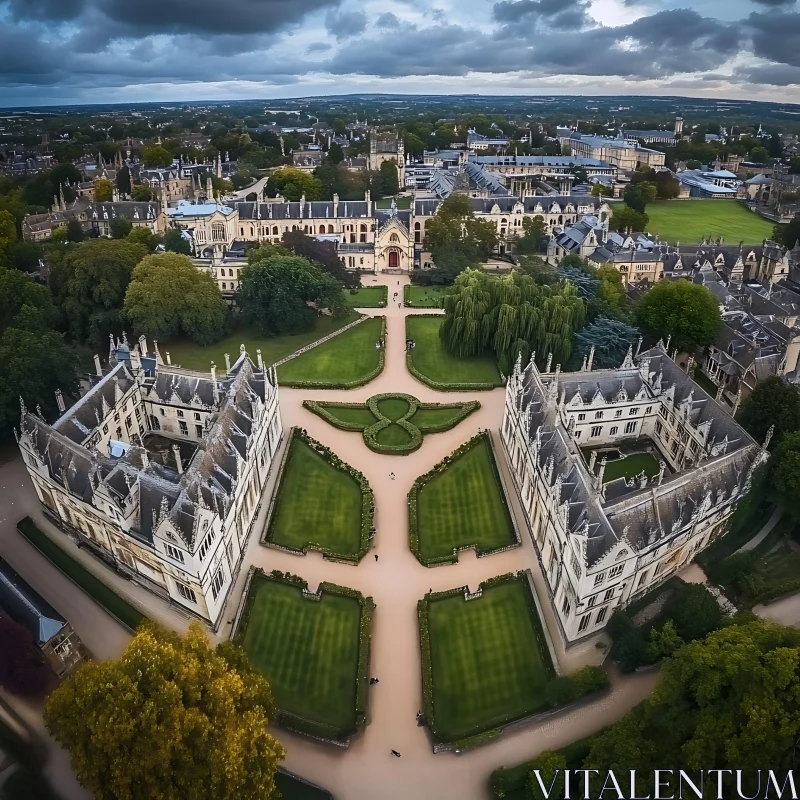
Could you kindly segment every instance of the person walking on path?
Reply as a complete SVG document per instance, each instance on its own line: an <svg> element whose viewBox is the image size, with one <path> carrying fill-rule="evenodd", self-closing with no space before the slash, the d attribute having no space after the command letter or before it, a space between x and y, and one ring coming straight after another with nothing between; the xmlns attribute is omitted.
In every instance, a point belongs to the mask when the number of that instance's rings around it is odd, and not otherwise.
<svg viewBox="0 0 800 800"><path fill-rule="evenodd" d="M375 554L374 557L375 557L375 561L377 562L379 557L378 554Z"/></svg>
<svg viewBox="0 0 800 800"><path fill-rule="evenodd" d="M391 753L392 755L399 758L401 755L399 752L393 749L392 748Z"/></svg>
<svg viewBox="0 0 800 800"><path fill-rule="evenodd" d="M391 472L389 476L391 480L395 480L395 473L393 472Z"/></svg>

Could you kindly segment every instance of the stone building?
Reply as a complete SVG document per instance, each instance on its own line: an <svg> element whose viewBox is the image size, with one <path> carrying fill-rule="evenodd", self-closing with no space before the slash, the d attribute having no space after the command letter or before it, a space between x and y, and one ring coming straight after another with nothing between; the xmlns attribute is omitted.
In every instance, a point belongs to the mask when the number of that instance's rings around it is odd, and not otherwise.
<svg viewBox="0 0 800 800"><path fill-rule="evenodd" d="M578 373L540 372L533 361L523 370L519 362L508 382L501 437L564 641L568 645L603 629L616 608L623 607L671 576L724 531L731 515L749 487L754 469L767 458L768 439L762 448L668 356L661 345L634 358L630 350L620 368L591 371L591 354L585 370ZM608 462L631 453L649 453L655 471L604 481Z"/></svg>
<svg viewBox="0 0 800 800"><path fill-rule="evenodd" d="M23 407L18 443L37 494L49 517L74 539L88 547L115 568L216 627L241 564L266 480L283 435L275 371L264 367L259 350L256 365L242 348L237 360L220 376L213 365L210 374L175 368L162 360L156 342L150 351L143 336L137 345L111 341L108 372L52 425Z"/></svg>
<svg viewBox="0 0 800 800"><path fill-rule="evenodd" d="M653 168L665 165L665 153L633 144L625 139L582 134L577 131L559 133L559 141L563 149L570 148L571 155L605 162L623 172L632 172L644 164Z"/></svg>
<svg viewBox="0 0 800 800"><path fill-rule="evenodd" d="M370 131L369 148L366 164L368 171L378 171L382 163L389 161L393 162L397 167L399 184L401 187L405 185L404 164L405 166L404 145L402 138L394 134L379 134L375 128Z"/></svg>

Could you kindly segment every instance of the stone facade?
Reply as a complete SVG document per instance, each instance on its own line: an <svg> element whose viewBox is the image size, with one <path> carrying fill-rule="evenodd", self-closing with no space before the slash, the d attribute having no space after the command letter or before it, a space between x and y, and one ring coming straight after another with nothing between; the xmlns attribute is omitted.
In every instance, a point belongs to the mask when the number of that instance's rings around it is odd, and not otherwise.
<svg viewBox="0 0 800 800"><path fill-rule="evenodd" d="M216 627L239 569L264 486L283 434L274 370L264 368L259 354L255 365L244 350L223 377L185 370L164 363L155 344L150 352L143 336L137 346L112 341L109 362L112 369L52 425L23 407L18 443L37 495L51 517L67 532L88 546L113 566Z"/></svg>
<svg viewBox="0 0 800 800"><path fill-rule="evenodd" d="M634 359L630 352L619 369L591 371L573 373L541 373L533 362L523 370L519 362L508 382L501 437L543 571L554 611L566 644L603 630L613 613L669 577L723 532L737 504L748 490L754 469L767 458L766 445L760 447L725 411L681 370L659 346ZM661 463L658 477L620 478L604 483L605 458L598 459L598 449L613 450L632 439L653 452Z"/></svg>

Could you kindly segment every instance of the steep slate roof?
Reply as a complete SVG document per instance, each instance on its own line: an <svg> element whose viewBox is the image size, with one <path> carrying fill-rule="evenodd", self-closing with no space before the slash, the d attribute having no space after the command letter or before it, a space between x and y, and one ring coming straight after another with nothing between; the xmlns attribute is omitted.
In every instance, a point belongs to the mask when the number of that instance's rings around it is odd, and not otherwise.
<svg viewBox="0 0 800 800"><path fill-rule="evenodd" d="M236 203L241 220L250 220L315 219L368 217L368 205L366 201L351 201L339 200L336 210L333 201L307 201L302 204L298 202L269 203L241 202Z"/></svg>
<svg viewBox="0 0 800 800"><path fill-rule="evenodd" d="M46 601L4 560L0 557L0 608L6 611L12 619L28 628L37 644L41 646L48 642L63 629L68 622Z"/></svg>

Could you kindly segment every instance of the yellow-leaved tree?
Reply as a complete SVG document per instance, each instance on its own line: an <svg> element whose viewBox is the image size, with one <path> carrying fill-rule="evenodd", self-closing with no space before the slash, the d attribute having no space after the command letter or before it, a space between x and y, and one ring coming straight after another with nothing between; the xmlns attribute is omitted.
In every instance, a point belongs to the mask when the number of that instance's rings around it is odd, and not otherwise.
<svg viewBox="0 0 800 800"><path fill-rule="evenodd" d="M228 641L212 649L199 625L192 625L186 638L148 623L142 626L118 659L85 665L49 696L44 722L59 743L68 750L79 780L99 800L269 800L275 793L275 772L286 752L267 730L273 706L269 683L251 668L243 651Z"/></svg>

